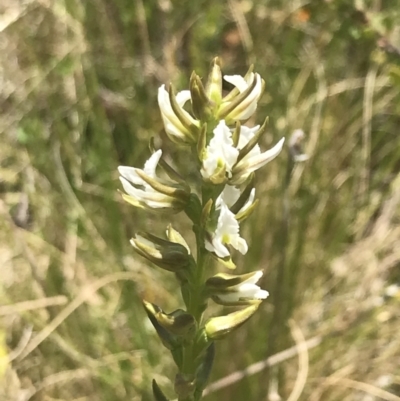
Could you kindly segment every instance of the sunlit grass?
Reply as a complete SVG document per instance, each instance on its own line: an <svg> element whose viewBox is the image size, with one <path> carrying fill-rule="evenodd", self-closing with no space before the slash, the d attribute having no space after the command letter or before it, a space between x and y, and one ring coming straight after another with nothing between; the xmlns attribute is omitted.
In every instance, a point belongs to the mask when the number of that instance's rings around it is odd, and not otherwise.
<svg viewBox="0 0 400 401"><path fill-rule="evenodd" d="M266 148L299 127L305 131L304 151L310 160L290 167L287 154L264 168L256 186L260 205L244 228L252 253L238 260L238 271L266 270L264 286L272 296L250 323L218 346L213 381L295 345L287 323L292 317L305 339L321 337L321 343L308 351L307 377L299 399L309 400L400 399L400 338L398 331L399 295L384 295L388 285L400 281L400 217L399 56L389 45L398 46L398 1L382 9L377 5L358 10L344 1L309 4L301 7L292 2L192 2L184 6L164 0L157 3L116 1L78 2L73 0L52 2L4 0L0 6L1 51L0 114L1 137L0 158L0 400L151 400L152 377L171 395L174 376L169 359L146 320L140 302L141 296L172 311L176 288L171 276L148 266L134 255L128 240L139 228L161 233L169 220L149 215L147 220L119 199L117 165L141 165L148 156L148 140L163 129L155 98L159 84L172 81L178 88L186 88L191 69L205 73L213 56L220 55L225 73L244 73L251 61L268 85L257 116L248 124L261 123L264 116L270 115L270 129L262 145ZM298 377L305 372L294 357L207 396L209 400L267 400L267 391L288 400ZM163 150L178 164L188 164L184 149L178 154L164 137ZM173 225L187 230L189 222L177 215Z"/></svg>

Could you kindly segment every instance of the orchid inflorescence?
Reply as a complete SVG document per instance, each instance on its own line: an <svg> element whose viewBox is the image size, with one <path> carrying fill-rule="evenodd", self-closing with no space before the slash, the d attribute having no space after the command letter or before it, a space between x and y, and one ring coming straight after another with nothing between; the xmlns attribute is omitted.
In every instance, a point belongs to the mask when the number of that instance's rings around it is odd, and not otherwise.
<svg viewBox="0 0 400 401"><path fill-rule="evenodd" d="M224 80L233 85L234 89L224 97L222 91L222 74L218 59L214 59L206 86L194 72L190 79L190 89L176 93L171 85L168 91L163 84L158 91L158 102L166 134L175 145L185 145L194 156L196 173L193 182L179 173L163 159L162 150L151 145L152 152L143 169L119 166L120 179L125 192L122 196L129 203L139 208L156 212L184 212L192 222L197 248L194 255L181 234L169 225L164 239L149 233L138 233L130 240L136 252L160 268L175 273L181 287L181 292L186 309L166 313L157 305L144 301L145 310L162 342L170 351L178 369L174 385L179 401L196 401L200 399L210 373L214 356L214 342L240 326L252 316L268 293L256 284L263 274L262 270L239 275L221 273L211 276L211 259L219 260L225 268L234 269L235 265L231 257L233 248L245 255L248 249L245 239L240 236L240 223L252 213L256 205L254 182L254 172L276 157L283 148L283 137L272 149L262 152L258 143L266 130L266 123L250 128L241 124L254 114L264 89L264 80L250 69L244 77L238 75L224 76ZM227 315L203 319L209 298L220 305L242 307ZM157 383L153 380L153 393L156 401L168 400ZM156 173L157 168L164 173L161 177Z"/></svg>

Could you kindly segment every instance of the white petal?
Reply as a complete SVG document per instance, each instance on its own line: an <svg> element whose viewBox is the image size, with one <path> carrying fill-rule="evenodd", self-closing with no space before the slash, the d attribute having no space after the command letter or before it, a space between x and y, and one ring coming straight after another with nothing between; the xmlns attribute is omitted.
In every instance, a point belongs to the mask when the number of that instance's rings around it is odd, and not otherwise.
<svg viewBox="0 0 400 401"><path fill-rule="evenodd" d="M218 167L224 166L229 176L232 168L235 163L236 163L239 152L239 150L233 146L232 133L226 125L225 121L221 120L213 132L214 135L206 149L206 156L203 162L203 166L201 171L203 178L208 178L213 175Z"/></svg>
<svg viewBox="0 0 400 401"><path fill-rule="evenodd" d="M129 195L135 198L136 198L136 196L135 191L134 193L135 187L134 186L130 184L130 182L123 177L120 177L120 180L123 186L125 192Z"/></svg>
<svg viewBox="0 0 400 401"><path fill-rule="evenodd" d="M241 149L254 137L256 132L259 130L260 126L261 125L257 125L257 126L251 128L246 126L241 126L239 139L238 148Z"/></svg>
<svg viewBox="0 0 400 401"><path fill-rule="evenodd" d="M191 99L191 94L189 90L184 90L179 92L178 92L176 96L176 100L179 106L182 107L184 106L187 101Z"/></svg>
<svg viewBox="0 0 400 401"><path fill-rule="evenodd" d="M126 193L138 201L146 204L150 207L156 208L160 208L171 207L171 198L166 195L159 193L155 191L149 186L145 188L145 190L140 189L136 188L132 185L124 178L120 176L120 180Z"/></svg>
<svg viewBox="0 0 400 401"><path fill-rule="evenodd" d="M228 76L230 75L225 75L224 78L224 80L233 85L241 92L245 91L248 87L249 86L245 79L242 76L238 75L234 75Z"/></svg>
<svg viewBox="0 0 400 401"><path fill-rule="evenodd" d="M216 203L216 209L219 209L223 201L229 207L233 206L240 196L240 190L234 186L228 185L226 185L223 190L219 197L217 198Z"/></svg>
<svg viewBox="0 0 400 401"><path fill-rule="evenodd" d="M158 102L164 125L166 132L170 135L175 136L182 139L185 138L185 129L175 114L172 108L169 97L169 93L165 90L165 85L161 85L158 91Z"/></svg>
<svg viewBox="0 0 400 401"><path fill-rule="evenodd" d="M282 150L285 138L282 138L274 147L256 156L252 156L246 155L242 161L243 162L247 162L249 166L248 173L255 171L263 166L272 160L277 156L278 156L281 151Z"/></svg>
<svg viewBox="0 0 400 401"><path fill-rule="evenodd" d="M124 166L120 166L119 165L118 170L121 176L130 182L136 185L145 185L144 181L138 176L136 172L136 168L132 167Z"/></svg>
<svg viewBox="0 0 400 401"><path fill-rule="evenodd" d="M268 298L269 293L266 291L261 289L257 286L253 286L253 287L239 292L235 292L219 293L218 297L222 302L231 303L237 302L243 299L259 300Z"/></svg>
<svg viewBox="0 0 400 401"><path fill-rule="evenodd" d="M243 282L245 283L256 284L263 275L263 271L259 270L257 271L255 271L252 276L245 281ZM240 284L239 285L240 287Z"/></svg>
<svg viewBox="0 0 400 401"><path fill-rule="evenodd" d="M248 250L248 246L246 241L238 235L237 235L233 237L232 236L231 243L230 241L231 246L238 250L242 255L245 255L246 254Z"/></svg>
<svg viewBox="0 0 400 401"><path fill-rule="evenodd" d="M262 82L261 78L259 74L254 74L253 79L256 79L256 84L254 88L250 93L232 112L232 118L241 120L245 120L249 118L255 111L257 107L257 103L262 91Z"/></svg>
<svg viewBox="0 0 400 401"><path fill-rule="evenodd" d="M255 126L255 127L251 128L244 126L241 127L240 135L239 139L238 148L241 149L253 138L260 127L259 125ZM261 150L258 144L256 144L245 157L245 159L255 156L257 156L261 154Z"/></svg>
<svg viewBox="0 0 400 401"><path fill-rule="evenodd" d="M253 205L255 197L255 189L254 187L251 191L251 192L248 199L239 212L244 212Z"/></svg>
<svg viewBox="0 0 400 401"><path fill-rule="evenodd" d="M209 241L205 241L205 246L208 251L213 252L219 257L221 258L228 257L230 254L228 250L222 243L220 239L221 238L214 238L211 244Z"/></svg>
<svg viewBox="0 0 400 401"><path fill-rule="evenodd" d="M160 159L162 155L162 151L160 148L159 150L152 154L152 155L146 162L143 170L145 174L153 178L157 175L155 175L156 168Z"/></svg>
<svg viewBox="0 0 400 401"><path fill-rule="evenodd" d="M215 237L220 238L223 243L232 245L236 249L243 254L247 253L248 248L247 244L245 240L239 236L239 224L235 217L235 215L231 212L226 204L222 203L221 206L221 210L215 235Z"/></svg>

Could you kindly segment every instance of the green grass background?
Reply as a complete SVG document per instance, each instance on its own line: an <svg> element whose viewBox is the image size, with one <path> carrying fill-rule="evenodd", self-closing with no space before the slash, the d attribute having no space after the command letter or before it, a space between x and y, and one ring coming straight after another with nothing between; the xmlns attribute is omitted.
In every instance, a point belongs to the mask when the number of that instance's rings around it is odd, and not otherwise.
<svg viewBox="0 0 400 401"><path fill-rule="evenodd" d="M238 272L264 269L263 286L271 295L251 321L218 345L211 382L293 346L300 337L321 339L320 345L280 363L207 396L207 400L292 400L400 400L400 294L387 294L386 287L400 282L400 2L380 0L285 1L281 0L180 1L174 0L2 0L0 10L0 401L89 401L152 400L151 381L154 377L171 398L175 367L147 321L140 300L144 297L169 311L182 305L174 277L147 265L133 253L128 239L139 229L160 235L172 218L146 215L123 203L119 195L118 164L141 166L149 156L148 141L152 136L181 170L190 171L190 157L184 148L176 148L165 138L157 104L157 87L170 81L179 89L186 89L192 69L205 78L212 58L220 56L225 74L245 73L251 63L266 81L266 91L250 124L261 123L267 114L271 125L261 145L265 149L300 127L305 132L304 149L311 159L290 167L287 149L257 174L258 209L241 229L251 248L245 257L236 256ZM190 224L182 215L172 216L173 226L190 239ZM299 329L290 331L288 320L293 319Z"/></svg>

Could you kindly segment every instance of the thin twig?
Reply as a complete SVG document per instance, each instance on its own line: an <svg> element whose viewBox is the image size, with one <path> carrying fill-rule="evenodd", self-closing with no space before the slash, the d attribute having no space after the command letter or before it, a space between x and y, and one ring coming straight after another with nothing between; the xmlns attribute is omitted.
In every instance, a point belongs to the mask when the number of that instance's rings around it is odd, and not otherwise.
<svg viewBox="0 0 400 401"><path fill-rule="evenodd" d="M238 28L239 34L244 48L248 56L250 56L254 46L251 34L244 14L241 8L240 3L234 0L229 0L228 2L231 13L234 20ZM251 62L253 60L247 60Z"/></svg>
<svg viewBox="0 0 400 401"><path fill-rule="evenodd" d="M300 397L305 385L307 380L309 367L309 363L308 348L306 344L306 341L301 330L292 318L288 321L292 336L296 344L298 355L298 372L294 386L292 391L287 400L288 401L297 401Z"/></svg>
<svg viewBox="0 0 400 401"><path fill-rule="evenodd" d="M0 306L0 316L9 315L9 314L25 312L25 311L39 309L49 307L47 306L63 305L67 303L68 299L66 296L60 296L49 297L33 300L24 301L8 305Z"/></svg>
<svg viewBox="0 0 400 401"><path fill-rule="evenodd" d="M248 376L250 376L260 372L266 368L276 365L284 361L293 357L298 354L298 349L297 345L296 345L278 353L262 361L253 364L243 370L237 371L225 377L210 384L205 390L203 394L205 396L222 389L235 383L239 381ZM304 342L302 345L308 349L316 348L322 341L322 337L316 336Z"/></svg>
<svg viewBox="0 0 400 401"><path fill-rule="evenodd" d="M373 385L363 382L356 381L351 379L344 378L340 378L331 382L330 377L324 378L317 378L312 380L325 380L324 385L337 385L355 389L385 400L390 401L400 401L400 397L396 395L381 389Z"/></svg>

